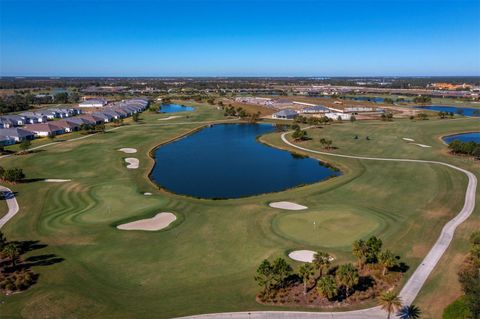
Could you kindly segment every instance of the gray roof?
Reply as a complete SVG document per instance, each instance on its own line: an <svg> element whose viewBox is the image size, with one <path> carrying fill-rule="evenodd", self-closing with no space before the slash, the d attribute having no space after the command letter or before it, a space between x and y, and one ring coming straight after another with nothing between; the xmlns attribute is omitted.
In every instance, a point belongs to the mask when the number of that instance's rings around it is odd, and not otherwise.
<svg viewBox="0 0 480 319"><path fill-rule="evenodd" d="M23 138L33 136L33 133L29 131L19 128L6 128L4 129L0 129L0 136L13 137Z"/></svg>
<svg viewBox="0 0 480 319"><path fill-rule="evenodd" d="M295 111L290 109L284 109L286 110L282 110L274 114L277 116L292 116L297 115L299 114Z"/></svg>
<svg viewBox="0 0 480 319"><path fill-rule="evenodd" d="M319 105L313 105L315 106L310 106L303 109L303 111L329 111L329 109L327 107Z"/></svg>

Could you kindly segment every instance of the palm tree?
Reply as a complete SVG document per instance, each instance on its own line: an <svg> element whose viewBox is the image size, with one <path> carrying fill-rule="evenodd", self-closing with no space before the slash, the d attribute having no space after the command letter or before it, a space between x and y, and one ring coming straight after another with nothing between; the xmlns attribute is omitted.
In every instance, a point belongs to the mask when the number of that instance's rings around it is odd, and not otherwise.
<svg viewBox="0 0 480 319"><path fill-rule="evenodd" d="M412 304L412 305L402 307L397 314L400 318L401 319L416 319L420 318L421 311L420 310L418 307Z"/></svg>
<svg viewBox="0 0 480 319"><path fill-rule="evenodd" d="M383 266L383 275L384 277L388 269L396 265L396 261L395 256L390 250L385 250L387 251L382 252L378 255L378 259L379 263Z"/></svg>
<svg viewBox="0 0 480 319"><path fill-rule="evenodd" d="M8 257L9 258L10 258L12 265L13 268L15 268L15 261L18 257L19 255L19 251L17 247L14 243L9 243L3 248L2 253Z"/></svg>
<svg viewBox="0 0 480 319"><path fill-rule="evenodd" d="M324 252L317 252L314 256L314 258L313 263L316 270L319 271L319 277L323 277L324 270L328 270L330 266L331 262L331 257L328 253Z"/></svg>
<svg viewBox="0 0 480 319"><path fill-rule="evenodd" d="M390 319L390 316L393 311L397 311L402 305L401 300L397 294L393 292L387 291L380 295L378 299L379 304L383 310L387 311L388 313L387 319Z"/></svg>
<svg viewBox="0 0 480 319"><path fill-rule="evenodd" d="M339 284L345 286L347 295L348 297L350 289L357 284L358 284L359 280L359 276L358 271L351 263L348 264L340 265L337 270L336 273L336 278Z"/></svg>
<svg viewBox="0 0 480 319"><path fill-rule="evenodd" d="M307 291L307 284L310 279L314 274L314 269L313 265L309 263L306 263L302 265L299 270L300 277L302 278L304 287L304 295L306 295Z"/></svg>
<svg viewBox="0 0 480 319"><path fill-rule="evenodd" d="M365 264L367 259L368 249L368 248L365 241L361 239L356 241L353 244L352 251L353 255L357 258L358 266L361 270Z"/></svg>
<svg viewBox="0 0 480 319"><path fill-rule="evenodd" d="M324 276L320 278L317 284L317 289L320 294L328 298L329 299L331 299L337 295L337 287L336 282L334 277L330 275L326 276Z"/></svg>

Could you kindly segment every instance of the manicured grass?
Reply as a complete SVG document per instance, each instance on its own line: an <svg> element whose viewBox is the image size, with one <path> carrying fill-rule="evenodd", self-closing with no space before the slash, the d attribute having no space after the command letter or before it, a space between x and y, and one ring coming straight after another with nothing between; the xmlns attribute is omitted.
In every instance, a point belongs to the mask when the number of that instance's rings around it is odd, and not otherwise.
<svg viewBox="0 0 480 319"><path fill-rule="evenodd" d="M209 105L194 105L198 108L187 117L164 121L157 120L169 116L145 112L141 124L131 124L114 131L78 141L60 143L36 153L2 159L3 167L22 167L29 178L65 178L73 181L65 183L30 182L11 186L17 195L21 210L2 230L10 240L37 240L49 246L29 252L28 256L55 254L65 261L33 268L40 275L39 282L26 292L1 298L0 309L2 317L158 318L208 312L278 309L257 304L254 299L258 288L253 279L256 268L262 259L286 255L288 251L296 249L324 250L336 256L337 262L354 261L348 242L373 234L381 237L387 247L400 254L413 270L434 242L445 222L457 213L462 205L466 179L463 175L445 167L425 164L364 161L324 156L320 157L342 169L342 176L319 183L277 193L233 200L214 201L188 198L160 191L146 178L154 162L147 153L158 144L194 129L202 124L164 124L224 119L222 112ZM469 169L476 168L472 162L449 156L437 136L475 127L479 122L464 120L432 121L421 122L399 121L391 123L346 123L308 131L315 138L305 146L319 149L318 137L331 135L339 153L431 158L450 162ZM163 210L183 215L183 221L169 230L156 232L120 231L113 227L120 221L151 216ZM305 211L293 213L268 207L268 202L288 200L310 207ZM128 156L116 150L122 147L134 147L139 151L131 156L140 159L140 169L127 170L123 158ZM418 302L422 308L443 294L429 281L426 292ZM302 229L311 230L311 221L318 218L322 233L318 239L301 234ZM404 143L400 138L406 133L420 143L431 144L433 149L420 149ZM261 138L263 142L286 148L279 138L278 132ZM371 144L360 145L350 138L353 134L372 135ZM463 253L456 239L449 253L455 255ZM441 279L449 279L456 274L444 272L434 274ZM301 220L289 227L287 220L296 216ZM365 226L352 227L352 219ZM152 192L154 196L144 196L142 192ZM462 228L459 239L467 229Z"/></svg>
<svg viewBox="0 0 480 319"><path fill-rule="evenodd" d="M273 228L276 233L300 244L304 244L316 246L320 244L324 247L329 248L344 248L348 250L351 246L352 242L359 238L364 238L378 230L384 223L382 219L376 217L374 212L368 212L364 209L357 210L349 206L343 207L339 205L332 205L321 208L319 211L297 212L280 214L273 220Z"/></svg>

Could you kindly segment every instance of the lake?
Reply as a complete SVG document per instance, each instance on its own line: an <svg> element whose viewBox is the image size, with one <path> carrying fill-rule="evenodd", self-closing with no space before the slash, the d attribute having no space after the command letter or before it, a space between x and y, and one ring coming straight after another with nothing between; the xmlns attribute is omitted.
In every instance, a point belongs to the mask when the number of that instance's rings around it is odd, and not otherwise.
<svg viewBox="0 0 480 319"><path fill-rule="evenodd" d="M169 104L162 104L158 112L161 113L170 113L185 112L194 111L195 108L193 107L176 104L171 104L173 103Z"/></svg>
<svg viewBox="0 0 480 319"><path fill-rule="evenodd" d="M472 141L478 143L480 143L480 132L472 132L470 133L465 133L453 135L451 135L443 137L443 140L448 144L455 140L459 140L462 142L468 142Z"/></svg>
<svg viewBox="0 0 480 319"><path fill-rule="evenodd" d="M423 109L435 111L451 112L455 114L457 114L467 116L476 116L476 117L480 116L480 108L468 108L464 107L446 106L442 106L433 105L429 106L425 106L415 107L418 109Z"/></svg>
<svg viewBox="0 0 480 319"><path fill-rule="evenodd" d="M216 199L237 198L272 192L276 192L304 184L315 183L333 176L339 176L340 172L323 165L317 160L292 154L292 153L267 146L257 141L258 136L275 131L275 126L268 124L218 124L203 129L190 135L160 147L154 152L155 158L155 165L150 177L156 183L162 187L174 193L203 198Z"/></svg>

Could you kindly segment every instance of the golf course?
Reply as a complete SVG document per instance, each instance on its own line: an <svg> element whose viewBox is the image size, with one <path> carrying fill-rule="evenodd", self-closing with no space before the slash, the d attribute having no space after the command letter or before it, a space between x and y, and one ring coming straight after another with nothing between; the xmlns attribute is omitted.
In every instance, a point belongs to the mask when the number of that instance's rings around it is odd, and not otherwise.
<svg viewBox="0 0 480 319"><path fill-rule="evenodd" d="M210 125L221 123L241 123L238 119L225 117L222 111L209 104L175 101L193 107L193 111L175 113L175 118L165 114L145 111L137 123L127 119L122 127L107 127L105 133L83 136L78 133L67 134L50 141L44 139L34 140L30 153L0 158L0 166L6 169L16 167L22 168L27 178L25 182L7 185L15 194L21 210L1 229L9 240L35 242L34 248L21 257L45 260L32 269L39 274L38 282L24 292L0 297L0 318L167 318L218 312L282 310L319 311L309 308L261 305L254 299L259 289L253 278L261 260L283 257L296 269L302 264L287 258L290 252L296 250L325 251L335 258L334 263L356 262L351 252L352 242L374 235L382 239L384 246L398 254L409 267L397 289L399 291L436 241L444 225L463 208L468 179L464 174L446 166L412 162L374 161L316 154L293 147L282 140L282 132L274 131L258 137L258 144L314 158L338 169L342 174L311 184L302 185L282 191L232 199L204 199L175 194L160 188L149 178L156 161L152 156L158 147ZM471 158L451 155L441 136L478 130L480 120L466 117L442 119L432 117L428 120L360 121L329 124L318 127L304 127L310 139L295 143L289 134L287 140L304 148L343 155L439 161L465 169L480 177L480 163ZM456 231L452 243L429 278L415 301L422 310L422 318L440 318L444 307L461 295L456 273L468 249L468 236L480 227L480 212L478 196L475 211ZM117 226L155 217L162 212L169 213L169 219L162 229L156 231L128 230ZM307 209L292 211L269 207L270 202L286 201L304 205ZM320 138L332 139L334 148L324 151ZM0 218L7 212L7 205L0 204ZM64 180L47 184L44 179ZM374 300L361 308L376 306ZM178 176L179 180L189 181L188 176ZM196 154L191 154L190 161L196 161Z"/></svg>

